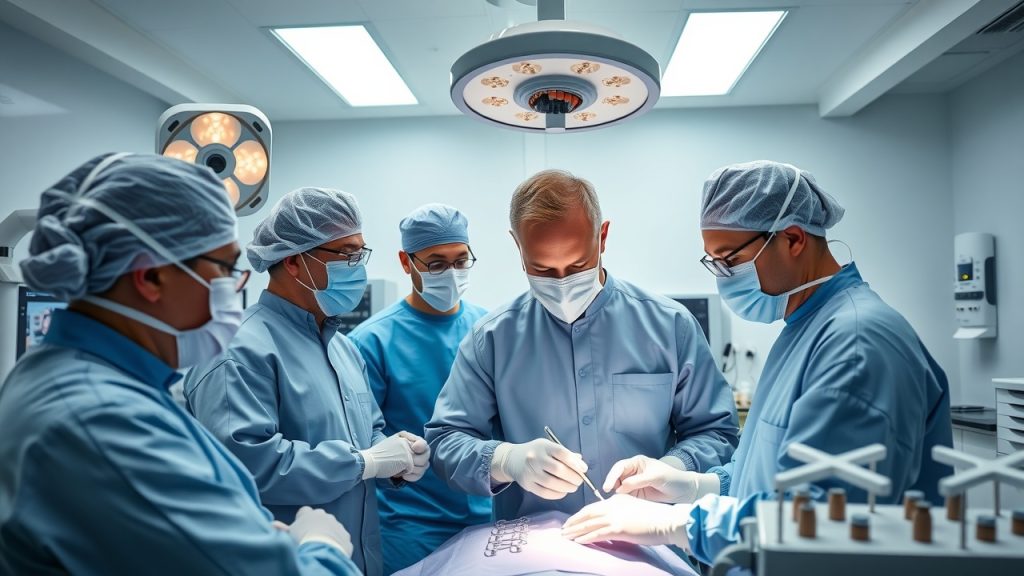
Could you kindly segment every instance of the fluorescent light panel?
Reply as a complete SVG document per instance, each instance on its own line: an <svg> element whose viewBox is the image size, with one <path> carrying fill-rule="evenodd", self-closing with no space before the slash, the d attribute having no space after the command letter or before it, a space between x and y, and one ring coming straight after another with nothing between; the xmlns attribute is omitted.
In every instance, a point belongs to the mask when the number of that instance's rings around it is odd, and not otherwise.
<svg viewBox="0 0 1024 576"><path fill-rule="evenodd" d="M372 106L415 105L418 101L363 25L349 25L297 28L274 28L271 32L350 105L355 107Z"/></svg>
<svg viewBox="0 0 1024 576"><path fill-rule="evenodd" d="M753 12L700 12L690 13L662 80L661 96L682 96L723 95L728 93L763 47L786 15L787 11L757 11Z"/></svg>

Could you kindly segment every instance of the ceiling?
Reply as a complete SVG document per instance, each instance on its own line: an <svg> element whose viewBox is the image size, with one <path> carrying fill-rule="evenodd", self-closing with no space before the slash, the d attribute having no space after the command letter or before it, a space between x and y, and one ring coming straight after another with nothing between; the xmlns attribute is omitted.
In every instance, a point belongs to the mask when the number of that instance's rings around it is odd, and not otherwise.
<svg viewBox="0 0 1024 576"><path fill-rule="evenodd" d="M0 0L0 17L172 103L184 101L229 101L256 105L273 120L346 119L459 114L449 98L449 67L460 55L505 27L537 19L535 8L504 0L502 8L481 0L15 0ZM725 96L661 98L657 108L817 104L823 116L852 115L885 92L940 92L948 90L1024 47L1024 32L979 39L974 32L1018 2L1006 0L566 0L566 17L608 27L652 54L664 69L689 11L784 8L791 12L731 93ZM366 24L420 102L414 106L354 108L346 104L268 33L267 27L355 23Z"/></svg>

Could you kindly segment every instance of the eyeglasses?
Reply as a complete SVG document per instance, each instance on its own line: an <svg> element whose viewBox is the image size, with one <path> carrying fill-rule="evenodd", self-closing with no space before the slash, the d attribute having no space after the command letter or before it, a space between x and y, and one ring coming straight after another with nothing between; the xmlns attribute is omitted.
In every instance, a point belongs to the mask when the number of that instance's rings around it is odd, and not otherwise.
<svg viewBox="0 0 1024 576"><path fill-rule="evenodd" d="M230 263L204 255L200 255L195 258L212 263L229 272L230 276L235 279L235 291L240 293L247 283L251 275L251 270L241 270L234 267L234 264Z"/></svg>
<svg viewBox="0 0 1024 576"><path fill-rule="evenodd" d="M350 253L332 250L320 247L313 248L339 257L341 261L347 261L348 266L352 267L360 265L367 265L372 254L372 249L364 246L364 247L355 252Z"/></svg>
<svg viewBox="0 0 1024 576"><path fill-rule="evenodd" d="M421 263L426 266L429 274L434 275L438 275L442 274L451 268L458 270L463 270L472 268L477 260L470 249L470 257L460 258L451 262L440 260L432 261L428 263L411 253L409 254L410 258Z"/></svg>
<svg viewBox="0 0 1024 576"><path fill-rule="evenodd" d="M715 258L705 255L699 260L715 277L732 277L732 272L730 269L732 266L731 260L740 252L755 241L761 238L768 238L770 241L771 235L769 232L760 232L740 246L732 251L724 257L720 258Z"/></svg>

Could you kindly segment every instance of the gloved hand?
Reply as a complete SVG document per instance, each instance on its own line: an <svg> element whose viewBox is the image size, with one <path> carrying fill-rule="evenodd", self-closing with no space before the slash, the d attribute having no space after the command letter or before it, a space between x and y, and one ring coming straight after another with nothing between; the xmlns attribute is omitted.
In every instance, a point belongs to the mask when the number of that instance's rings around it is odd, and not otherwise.
<svg viewBox="0 0 1024 576"><path fill-rule="evenodd" d="M603 485L604 491L630 495L646 500L669 503L692 503L705 494L719 494L720 482L718 475L711 473L700 473L680 470L660 460L640 455L614 463Z"/></svg>
<svg viewBox="0 0 1024 576"><path fill-rule="evenodd" d="M365 480L371 478L392 478L405 474L414 468L414 462L412 448L410 442L399 433L391 436L377 443L370 448L359 452L364 460L364 469L362 477Z"/></svg>
<svg viewBox="0 0 1024 576"><path fill-rule="evenodd" d="M566 521L562 529L562 536L581 544L613 540L645 545L673 544L685 550L689 548L686 530L690 507L686 505L673 505L650 502L623 494L617 494L608 499L587 506Z"/></svg>
<svg viewBox="0 0 1024 576"><path fill-rule="evenodd" d="M429 446L425 440L419 436L405 431L402 431L397 434L409 442L413 458L413 467L400 477L404 480L410 482L415 482L421 479L429 467L429 461L431 452Z"/></svg>
<svg viewBox="0 0 1024 576"><path fill-rule="evenodd" d="M491 467L491 476L497 483L515 482L527 491L549 500L556 500L576 491L582 483L582 475L588 468L581 456L547 439L537 439L523 444L503 443L498 445L494 452Z"/></svg>
<svg viewBox="0 0 1024 576"><path fill-rule="evenodd" d="M308 506L303 506L298 510L294 522L286 529L292 537L299 545L308 542L322 542L333 546L344 553L346 557L351 557L353 548L349 532L333 516L322 509L314 509ZM274 527L278 527L277 522Z"/></svg>

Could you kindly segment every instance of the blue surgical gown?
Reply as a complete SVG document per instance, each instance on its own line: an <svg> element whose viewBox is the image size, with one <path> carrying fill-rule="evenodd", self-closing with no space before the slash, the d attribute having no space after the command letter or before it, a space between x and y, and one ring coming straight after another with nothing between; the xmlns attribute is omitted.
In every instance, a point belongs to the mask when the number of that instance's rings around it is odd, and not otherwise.
<svg viewBox="0 0 1024 576"><path fill-rule="evenodd" d="M487 313L484 309L463 300L458 311L451 315L428 314L417 310L402 300L361 323L349 336L363 354L372 390L384 416L386 435L405 430L420 434L430 417L441 389L449 375L459 344L476 322ZM466 527L487 522L491 515L490 498L470 495L449 488L432 470L428 470L421 480L401 490L378 490L385 573L389 574L416 563Z"/></svg>
<svg viewBox="0 0 1024 576"><path fill-rule="evenodd" d="M180 376L159 359L118 332L80 313L59 309L42 344L20 360L0 389L0 548L0 574L222 574L355 575L359 571L341 552L321 542L296 546L290 536L271 527L272 515L260 505L255 484L246 469L191 417L175 404L166 388Z"/></svg>
<svg viewBox="0 0 1024 576"><path fill-rule="evenodd" d="M483 318L461 345L450 376L440 394L426 432L435 472L453 487L478 495L495 494L495 517L505 519L550 510L574 513L597 498L585 488L556 501L545 500L514 485L491 485L490 469L494 448L502 441L521 443L544 437L546 424L568 448L582 454L594 482L601 484L615 461L641 454L656 458L669 455L679 458L688 469L702 471L729 461L737 441L737 419L731 391L717 367L701 328L686 308L666 298L649 293L607 274L604 288L582 316L570 325L553 316L528 292Z"/></svg>
<svg viewBox="0 0 1024 576"><path fill-rule="evenodd" d="M892 480L892 493L877 500L881 503L897 503L906 489L922 490L930 501L939 503L938 481L953 470L931 459L932 446L952 446L948 380L907 321L886 303L863 281L854 263L820 286L790 317L765 362L743 433L732 462L724 467L723 493L731 497L709 497L693 510L688 530L695 557L709 564L725 544L737 541L739 520L755 512L756 499L772 497L775 474L802 464L786 455L787 446L796 441L829 453L841 453L877 442L887 446L887 457L878 463L877 471ZM835 479L815 482L811 495L821 498L833 486L845 487L849 501L864 502L867 498L865 491Z"/></svg>
<svg viewBox="0 0 1024 576"><path fill-rule="evenodd" d="M321 330L312 314L279 296L264 290L257 304L247 309L240 330L223 355L207 366L191 371L184 386L188 409L253 473L262 501L278 520L290 523L301 506L319 507L334 515L351 534L354 547L352 559L368 576L378 576L382 570L375 483L362 480L364 462L358 452L383 439L383 419L367 384L363 359L344 335L337 334L338 320L328 318Z"/></svg>

